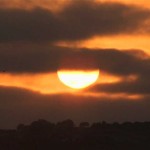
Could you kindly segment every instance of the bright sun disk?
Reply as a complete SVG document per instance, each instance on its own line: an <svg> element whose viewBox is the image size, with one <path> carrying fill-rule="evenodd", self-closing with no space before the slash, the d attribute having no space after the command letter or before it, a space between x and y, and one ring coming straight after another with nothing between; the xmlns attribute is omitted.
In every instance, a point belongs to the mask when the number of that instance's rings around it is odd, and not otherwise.
<svg viewBox="0 0 150 150"><path fill-rule="evenodd" d="M67 86L75 89L81 89L87 87L92 84L95 83L99 76L99 70L97 69L98 70L86 71L81 71L83 70L79 71L81 70L78 71L74 70L76 71L64 70L59 70L57 71L58 77L62 83L63 83Z"/></svg>

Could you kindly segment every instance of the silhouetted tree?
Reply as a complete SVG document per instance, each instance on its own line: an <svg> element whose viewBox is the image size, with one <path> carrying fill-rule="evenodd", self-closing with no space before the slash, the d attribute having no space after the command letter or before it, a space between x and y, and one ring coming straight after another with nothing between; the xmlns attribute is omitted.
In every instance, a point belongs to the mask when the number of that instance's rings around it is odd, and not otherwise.
<svg viewBox="0 0 150 150"><path fill-rule="evenodd" d="M24 124L19 124L17 127L18 132L19 131L24 130L25 126Z"/></svg>
<svg viewBox="0 0 150 150"><path fill-rule="evenodd" d="M71 129L75 127L75 125L73 121L69 119L65 120L61 122L59 122L58 121L57 126L63 128Z"/></svg>
<svg viewBox="0 0 150 150"><path fill-rule="evenodd" d="M102 127L102 123L100 122L96 122L98 123L93 123L91 126L91 128L101 128Z"/></svg>
<svg viewBox="0 0 150 150"><path fill-rule="evenodd" d="M80 128L87 128L91 125L87 122L81 122L79 125Z"/></svg>
<svg viewBox="0 0 150 150"><path fill-rule="evenodd" d="M58 150L62 149L69 150L145 150L150 149L150 141L149 143L150 135L150 122L138 122L130 123L132 122L127 122L120 124L116 122L111 124L106 122L101 122L93 123L90 127L88 122L81 122L77 128L72 120L68 119L58 123L56 125L45 120L41 119L36 121L35 121L28 125L21 124L17 126L17 130L0 130L0 150L48 150L46 149Z"/></svg>

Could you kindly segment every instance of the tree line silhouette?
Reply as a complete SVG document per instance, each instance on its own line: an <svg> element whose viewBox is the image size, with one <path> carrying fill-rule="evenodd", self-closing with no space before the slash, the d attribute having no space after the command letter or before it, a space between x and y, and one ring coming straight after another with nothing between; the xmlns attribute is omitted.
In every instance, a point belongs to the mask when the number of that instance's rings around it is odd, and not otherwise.
<svg viewBox="0 0 150 150"><path fill-rule="evenodd" d="M33 122L29 125L19 124L16 129L12 130L0 130L0 150L146 150L150 149L150 122L133 122L135 123L128 122L120 123L122 124L116 122L111 124L106 122L97 122L90 125L88 122L83 122L76 126L73 121L69 119L55 124L42 119Z"/></svg>

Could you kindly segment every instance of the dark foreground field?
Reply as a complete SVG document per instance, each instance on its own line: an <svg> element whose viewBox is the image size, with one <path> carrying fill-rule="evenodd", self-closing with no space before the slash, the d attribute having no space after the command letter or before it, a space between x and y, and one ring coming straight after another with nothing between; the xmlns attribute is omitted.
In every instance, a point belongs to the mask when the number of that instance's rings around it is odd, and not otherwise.
<svg viewBox="0 0 150 150"><path fill-rule="evenodd" d="M94 123L90 126L88 122L81 123L78 127L74 125L73 121L69 120L65 120L65 121L54 124L44 120L39 120L34 122L29 125L19 124L16 130L0 130L0 150L150 150L150 122L138 122L132 123L128 122L120 124L118 123L109 124L105 122Z"/></svg>

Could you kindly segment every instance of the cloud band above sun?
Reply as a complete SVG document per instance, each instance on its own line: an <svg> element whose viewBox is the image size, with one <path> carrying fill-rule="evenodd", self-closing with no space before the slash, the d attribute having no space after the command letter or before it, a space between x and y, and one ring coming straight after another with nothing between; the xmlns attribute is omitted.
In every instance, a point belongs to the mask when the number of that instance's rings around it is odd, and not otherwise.
<svg viewBox="0 0 150 150"><path fill-rule="evenodd" d="M149 30L150 14L150 10L145 8L141 8L137 6L121 4L122 3L96 3L92 1L87 1L72 1L63 9L55 14L49 10L39 7L29 10L18 8L10 8L0 9L0 34L1 32L0 38L0 42L13 41L49 41L53 42L60 41L68 41L81 40L90 38L94 36L104 36L120 34L134 34L141 33L150 34ZM38 24L38 26L35 25Z"/></svg>

